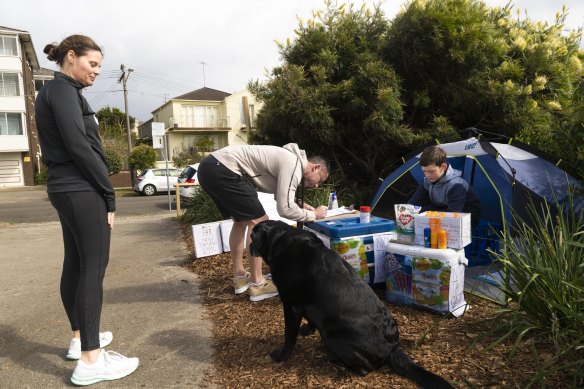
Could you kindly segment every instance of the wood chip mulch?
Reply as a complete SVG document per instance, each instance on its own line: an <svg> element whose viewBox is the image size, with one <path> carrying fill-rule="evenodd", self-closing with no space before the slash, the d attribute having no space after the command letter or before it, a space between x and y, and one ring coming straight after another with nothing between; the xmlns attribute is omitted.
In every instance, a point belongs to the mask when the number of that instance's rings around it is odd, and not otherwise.
<svg viewBox="0 0 584 389"><path fill-rule="evenodd" d="M183 239L192 255L182 264L199 276L206 319L212 322L212 329L215 352L212 367L206 374L208 382L225 388L264 388L287 387L320 388L416 388L414 383L393 373L390 367L384 367L363 377L355 375L342 367L327 361L318 333L307 337L299 337L295 350L290 360L282 363L273 363L268 354L282 345L284 328L283 315L279 297L259 302L250 302L248 294L237 295L233 294L231 263L229 253L197 259L194 254L191 226L183 226ZM445 317L411 307L387 304L383 290L376 291L398 323L402 347L416 363L448 380L457 388L524 388L529 379L534 376L536 363L528 345L522 346L512 360L508 359L510 345L499 345L492 349L487 349L488 343L478 337L487 320L500 306L468 294L464 296L472 308L459 318ZM557 381L548 383L556 387L568 387Z"/></svg>

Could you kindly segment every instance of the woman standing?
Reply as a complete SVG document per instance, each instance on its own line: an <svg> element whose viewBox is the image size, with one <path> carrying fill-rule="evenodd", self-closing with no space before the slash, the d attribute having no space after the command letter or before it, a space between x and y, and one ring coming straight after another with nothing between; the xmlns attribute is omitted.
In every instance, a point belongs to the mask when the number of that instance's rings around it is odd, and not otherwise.
<svg viewBox="0 0 584 389"><path fill-rule="evenodd" d="M105 157L98 132L99 128L96 116L81 93L82 89L93 84L100 71L102 60L101 48L89 37L81 35L73 35L66 38L59 44L49 44L43 49L49 60L54 61L60 66L60 72L40 90L36 100L35 112L43 159L48 169L47 192L52 205L58 212L62 228L65 253L60 288L61 298L73 331L73 337L66 358L79 360L71 378L74 384L87 385L102 381L122 378L132 373L138 366L139 358L127 358L114 352L102 350L113 340L111 332L99 333L103 291L103 280L109 256L111 230L114 225L115 193L109 180Z"/></svg>

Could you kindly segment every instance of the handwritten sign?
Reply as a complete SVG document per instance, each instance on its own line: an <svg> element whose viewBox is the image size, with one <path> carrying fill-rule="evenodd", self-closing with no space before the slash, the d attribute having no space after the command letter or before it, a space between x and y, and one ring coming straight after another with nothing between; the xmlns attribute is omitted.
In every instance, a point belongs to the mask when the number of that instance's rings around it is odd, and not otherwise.
<svg viewBox="0 0 584 389"><path fill-rule="evenodd" d="M220 222L215 222L203 224L193 225L192 228L195 250L196 257L199 258L207 256L219 254L223 252L223 246L221 236Z"/></svg>

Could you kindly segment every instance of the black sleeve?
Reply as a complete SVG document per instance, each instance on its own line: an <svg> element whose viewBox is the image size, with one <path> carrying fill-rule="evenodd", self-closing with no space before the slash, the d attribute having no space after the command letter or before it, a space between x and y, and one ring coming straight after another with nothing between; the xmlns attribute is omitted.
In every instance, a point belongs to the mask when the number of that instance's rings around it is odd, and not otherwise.
<svg viewBox="0 0 584 389"><path fill-rule="evenodd" d="M448 212L463 212L465 207L466 200L467 194L467 190L463 184L457 184L452 186L448 191L447 196L448 200L447 209Z"/></svg>
<svg viewBox="0 0 584 389"><path fill-rule="evenodd" d="M417 189L413 196L409 199L407 203L409 204L423 206L421 207L426 207L430 205L431 203L429 195L429 193L423 186L423 184L420 184Z"/></svg>
<svg viewBox="0 0 584 389"><path fill-rule="evenodd" d="M106 165L99 157L93 149L88 138L83 120L83 113L81 101L81 97L76 89L68 85L59 84L53 91L55 94L49 98L51 108L53 112L55 120L61 136L66 147L76 165L81 172L97 191L103 196L106 203L108 212L115 212L115 192L109 179Z"/></svg>

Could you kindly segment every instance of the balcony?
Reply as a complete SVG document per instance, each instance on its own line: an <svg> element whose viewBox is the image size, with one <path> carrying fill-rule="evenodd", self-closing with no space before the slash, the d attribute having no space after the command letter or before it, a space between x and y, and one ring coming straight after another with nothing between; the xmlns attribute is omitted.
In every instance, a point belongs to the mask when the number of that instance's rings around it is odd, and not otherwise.
<svg viewBox="0 0 584 389"><path fill-rule="evenodd" d="M182 120L176 121L170 125L170 130L168 130L172 132L195 131L197 132L202 131L213 131L222 132L231 130L230 124L230 120L229 115L225 117L219 118L209 120L204 118L194 119L189 118Z"/></svg>
<svg viewBox="0 0 584 389"><path fill-rule="evenodd" d="M0 135L0 152L23 152L29 150L28 139L26 135Z"/></svg>

